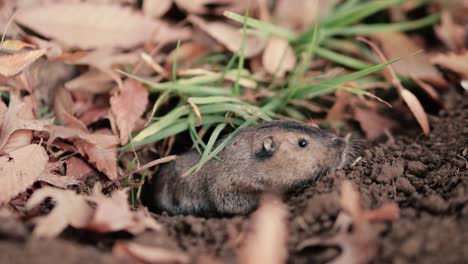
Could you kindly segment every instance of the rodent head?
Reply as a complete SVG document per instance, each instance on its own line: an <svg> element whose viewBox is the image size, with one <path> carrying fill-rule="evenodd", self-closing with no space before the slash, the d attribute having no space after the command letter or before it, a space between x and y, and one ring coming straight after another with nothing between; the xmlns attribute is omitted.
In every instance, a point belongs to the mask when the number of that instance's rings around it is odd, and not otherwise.
<svg viewBox="0 0 468 264"><path fill-rule="evenodd" d="M268 182L271 186L279 191L284 191L308 181L315 180L327 171L339 168L351 162L356 158L355 147L346 139L338 137L315 126L295 121L273 121L258 127L253 136L253 158L257 161L264 172L264 181Z"/></svg>

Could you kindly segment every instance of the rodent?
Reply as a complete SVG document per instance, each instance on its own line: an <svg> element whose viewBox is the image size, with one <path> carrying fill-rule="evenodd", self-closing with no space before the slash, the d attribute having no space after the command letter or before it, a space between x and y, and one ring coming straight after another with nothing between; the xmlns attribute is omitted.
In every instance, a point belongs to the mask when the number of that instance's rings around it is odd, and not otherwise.
<svg viewBox="0 0 468 264"><path fill-rule="evenodd" d="M181 176L199 161L200 156L198 152L193 150L181 155L175 160L162 166L151 182L144 185L142 200L152 211L157 212L165 211L171 214L187 214L203 216L248 214L257 207L262 193L267 192L284 195L311 182L328 170L339 168L351 162L355 157L355 149L347 138L340 138L313 125L295 121L271 121L257 126L243 129L238 132L218 155L221 160L211 159L198 171L186 176Z"/></svg>

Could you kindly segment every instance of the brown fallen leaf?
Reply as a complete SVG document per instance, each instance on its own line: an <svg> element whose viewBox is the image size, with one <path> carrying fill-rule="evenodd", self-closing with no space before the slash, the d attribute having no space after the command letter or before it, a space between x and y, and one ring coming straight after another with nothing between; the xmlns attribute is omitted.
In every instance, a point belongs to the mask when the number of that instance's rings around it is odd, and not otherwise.
<svg viewBox="0 0 468 264"><path fill-rule="evenodd" d="M12 151L22 147L30 144L33 138L33 132L30 130L20 129L12 133L5 144L2 149L3 152L8 153ZM33 104L31 96L27 96L23 98L23 107L19 111L17 115L20 118L24 120L33 120L34 118L33 108ZM0 124L2 123L0 119ZM2 114L0 111L0 115Z"/></svg>
<svg viewBox="0 0 468 264"><path fill-rule="evenodd" d="M171 69L171 66L177 57L177 63L178 69L184 69L188 67L192 64L205 56L210 52L211 48L207 45L201 43L193 42L187 42L180 45L178 49L175 49L169 53L165 61L165 69Z"/></svg>
<svg viewBox="0 0 468 264"><path fill-rule="evenodd" d="M244 0L194 0L190 1L184 0L174 0L175 4L180 8L185 11L191 14L203 14L214 13L218 14L222 13L225 9L228 10L234 11L233 6L237 4L241 4L245 7L248 1ZM253 0L251 3L250 10L255 9ZM212 7L218 4L219 8ZM243 9L236 8L237 12ZM211 5L211 8L207 7Z"/></svg>
<svg viewBox="0 0 468 264"><path fill-rule="evenodd" d="M430 127L427 115L426 114L423 107L415 95L408 90L406 89L402 89L401 94L401 95L405 102L408 106L420 125L425 135L428 135L430 132Z"/></svg>
<svg viewBox="0 0 468 264"><path fill-rule="evenodd" d="M159 231L160 227L151 216L142 217L136 212L131 211L128 201L128 197L127 190L117 190L112 193L110 197L103 195L98 187L94 187L92 195L86 198L96 204L95 211L86 228L100 232L112 232L121 230L136 231L135 234L143 232L147 228Z"/></svg>
<svg viewBox="0 0 468 264"><path fill-rule="evenodd" d="M33 234L40 237L51 238L58 236L68 225L80 229L85 229L103 233L125 230L137 235L147 229L160 230L160 225L151 216L140 211L134 212L130 210L126 190L120 190L113 193L111 197L106 196L101 193L101 187L96 183L91 196L77 195L74 191L47 187L35 191L27 203L25 208L29 210L39 205L46 197L51 197L56 204L50 213L44 216L39 216L33 219L36 224ZM90 203L94 204L95 208L91 207Z"/></svg>
<svg viewBox="0 0 468 264"><path fill-rule="evenodd" d="M118 47L123 48L129 48L146 42L155 31L160 27L166 26L139 13L133 12L129 9L116 4L103 5L90 3L67 3L65 2L46 5L37 6L20 10L15 19L16 22L32 29L43 35L57 40L71 47L75 47L83 49Z"/></svg>
<svg viewBox="0 0 468 264"><path fill-rule="evenodd" d="M268 194L263 197L259 209L253 213L251 220L252 230L247 236L239 251L239 263L285 263L288 255L287 243L288 231L288 225L287 221L288 211L286 206L278 197Z"/></svg>
<svg viewBox="0 0 468 264"><path fill-rule="evenodd" d="M110 98L111 112L115 120L119 132L121 145L124 145L128 143L130 136L134 129L138 120L139 120L145 111L148 103L148 97L149 93L146 87L145 87L139 82L132 80L125 80L119 94L115 94Z"/></svg>
<svg viewBox="0 0 468 264"><path fill-rule="evenodd" d="M187 19L193 24L198 27L204 31L213 38L225 46L229 50L232 52L240 52L242 45L242 28L237 28L225 23L219 22L208 22L194 15L190 15ZM247 31L245 35L245 39L244 54L245 58L250 58L255 56L259 54L264 48L268 39L265 36L258 32L251 31Z"/></svg>
<svg viewBox="0 0 468 264"><path fill-rule="evenodd" d="M69 186L74 185L78 185L80 182L74 178L73 177L65 176L56 173L55 171L61 163L62 162L49 162L46 167L46 168L38 178L37 180L40 181L45 182L52 186L60 188L65 189Z"/></svg>
<svg viewBox="0 0 468 264"><path fill-rule="evenodd" d="M84 135L79 139L74 141L74 144L82 156L86 156L91 163L95 164L97 169L102 172L105 173L110 180L114 181L118 180L117 165L117 146L119 142L118 138L115 136L107 133L103 133L95 132L95 133Z"/></svg>
<svg viewBox="0 0 468 264"><path fill-rule="evenodd" d="M91 69L75 78L69 81L64 84L66 88L70 91L79 92L87 92L95 94L105 93L109 91L116 86L112 78L103 72L96 69L91 68Z"/></svg>
<svg viewBox="0 0 468 264"><path fill-rule="evenodd" d="M84 176L85 176L92 172L93 170L88 164L81 159L73 156L66 161L66 166L67 170L66 171L66 175L73 178L77 180L82 180Z"/></svg>
<svg viewBox="0 0 468 264"><path fill-rule="evenodd" d="M433 56L432 56L430 60L432 64L436 64L441 66L461 75L464 80L468 79L468 51L464 51L464 52L457 54L459 53L449 53L447 54L439 53Z"/></svg>
<svg viewBox="0 0 468 264"><path fill-rule="evenodd" d="M294 30L301 31L310 27L316 20L318 15L318 19L326 18L336 3L335 1L323 0L312 1L294 0L280 0L275 2L274 14L275 20L278 25ZM317 13L317 5L319 10Z"/></svg>
<svg viewBox="0 0 468 264"><path fill-rule="evenodd" d="M377 113L375 108L370 108L362 106L356 105L353 108L353 119L357 120L360 124L361 128L365 133L367 139L372 140L376 139L387 131L389 131L398 124L396 122L381 115Z"/></svg>
<svg viewBox="0 0 468 264"><path fill-rule="evenodd" d="M32 144L13 151L7 155L0 156L0 205L7 202L16 195L20 193L33 184L46 168L48 156L43 147L35 144Z"/></svg>
<svg viewBox="0 0 468 264"><path fill-rule="evenodd" d="M181 252L173 250L161 248L161 247L148 246L132 242L117 241L113 248L113 255L118 257L123 258L140 261L146 263L170 263L181 264L190 262L189 256Z"/></svg>
<svg viewBox="0 0 468 264"><path fill-rule="evenodd" d="M142 5L143 13L147 16L153 18L158 18L164 15L170 9L172 4L172 0L162 0L154 1L149 0L151 1L143 1L143 7Z"/></svg>
<svg viewBox="0 0 468 264"><path fill-rule="evenodd" d="M47 215L34 218L33 220L36 224L33 233L33 235L44 238L53 238L57 236L69 225L75 228L84 228L90 220L93 214L93 209L83 197L82 195L77 195L74 191L70 190L57 189L52 187L45 187L35 191L26 204L26 209L30 210L43 202L43 200L50 196L55 203L54 208Z"/></svg>
<svg viewBox="0 0 468 264"><path fill-rule="evenodd" d="M276 36L272 36L269 40L267 44L263 53L262 60L263 65L267 72L271 74L275 74L279 77L283 77L287 71L291 71L294 67L296 63L296 58L292 49L287 40Z"/></svg>
<svg viewBox="0 0 468 264"><path fill-rule="evenodd" d="M57 138L67 139L71 140L81 155L89 160L89 162L95 165L98 170L106 174L109 179L115 181L118 179L117 168L117 145L120 143L117 137L111 134L110 130L103 130L92 133L82 129L74 127L54 126L49 126L47 131L50 133L48 144L50 144Z"/></svg>
<svg viewBox="0 0 468 264"><path fill-rule="evenodd" d="M377 39L381 45L385 57L390 60L405 57L405 58L391 65L395 72L404 76L411 76L428 82L441 87L446 87L447 83L446 82L436 68L430 64L426 53L422 52L409 57L407 55L422 49L408 37L405 34L396 32L386 32L384 33L380 33L373 35L373 38Z"/></svg>
<svg viewBox="0 0 468 264"><path fill-rule="evenodd" d="M6 76L11 76L16 75L36 60L45 54L46 50L44 49L40 49L38 50L34 50L28 51L7 55L0 56L0 74Z"/></svg>
<svg viewBox="0 0 468 264"><path fill-rule="evenodd" d="M434 26L434 30L439 39L449 48L454 51L461 50L465 48L466 33L465 29L462 25L456 24L450 12L446 10L443 10L441 18L441 24L437 26Z"/></svg>
<svg viewBox="0 0 468 264"><path fill-rule="evenodd" d="M401 82L396 73L392 65L390 65L385 69L386 73L385 78L393 84L397 90L399 94L403 100L408 106L413 115L422 129L425 135L429 135L430 131L430 128L427 116L424 109L419 101L416 96L415 96L401 84ZM377 55L382 63L388 60L385 56L375 44L369 41L364 38L358 38L362 41L369 45ZM413 72L413 74L409 73L409 76L413 76L413 78L417 78L424 79Z"/></svg>
<svg viewBox="0 0 468 264"><path fill-rule="evenodd" d="M25 106L25 102L21 101L19 95L15 92L10 93L10 94L10 102L7 111L3 115L3 121L1 125L0 132L0 150L2 150L5 145L10 137L13 133L19 130L29 130L46 131L48 126L52 123L53 120L38 120L24 119L20 117L20 111L30 111L28 110L23 110Z"/></svg>

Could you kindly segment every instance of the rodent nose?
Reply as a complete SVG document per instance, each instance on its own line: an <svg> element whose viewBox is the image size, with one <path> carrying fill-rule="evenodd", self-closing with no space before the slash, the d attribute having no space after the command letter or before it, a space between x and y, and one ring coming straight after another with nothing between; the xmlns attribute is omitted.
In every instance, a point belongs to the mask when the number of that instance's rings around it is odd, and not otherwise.
<svg viewBox="0 0 468 264"><path fill-rule="evenodd" d="M343 151L346 146L346 141L343 139L339 137L336 137L332 139L332 147L335 148L336 148L340 149L341 152L342 149Z"/></svg>

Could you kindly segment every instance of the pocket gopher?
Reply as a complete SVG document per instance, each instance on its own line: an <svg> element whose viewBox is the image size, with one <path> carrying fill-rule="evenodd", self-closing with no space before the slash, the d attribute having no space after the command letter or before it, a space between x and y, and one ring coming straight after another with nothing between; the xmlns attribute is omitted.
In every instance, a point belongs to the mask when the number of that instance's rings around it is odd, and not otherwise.
<svg viewBox="0 0 468 264"><path fill-rule="evenodd" d="M198 152L193 150L181 155L176 160L162 166L158 174L154 176L151 183L144 184L142 200L152 211L158 212L165 211L171 214L189 214L206 216L215 215L226 215L247 214L255 209L258 205L261 194L265 192L271 192L283 195L302 187L314 180L327 171L339 168L353 161L356 154L356 148L346 139L338 137L315 126L295 121L272 121L257 126L243 129L239 131L218 155L221 160L213 159L209 160L200 170L186 176L181 176L199 161L200 156Z"/></svg>

